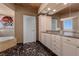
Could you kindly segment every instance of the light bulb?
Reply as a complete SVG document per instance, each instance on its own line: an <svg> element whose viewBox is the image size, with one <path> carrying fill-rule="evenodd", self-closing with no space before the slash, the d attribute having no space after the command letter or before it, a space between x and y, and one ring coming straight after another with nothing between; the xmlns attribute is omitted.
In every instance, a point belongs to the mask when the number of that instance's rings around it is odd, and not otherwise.
<svg viewBox="0 0 79 59"><path fill-rule="evenodd" d="M51 10L49 7L48 10Z"/></svg>
<svg viewBox="0 0 79 59"><path fill-rule="evenodd" d="M54 8L53 12L57 11L55 10Z"/></svg>
<svg viewBox="0 0 79 59"><path fill-rule="evenodd" d="M67 3L64 3L64 5L67 5Z"/></svg>

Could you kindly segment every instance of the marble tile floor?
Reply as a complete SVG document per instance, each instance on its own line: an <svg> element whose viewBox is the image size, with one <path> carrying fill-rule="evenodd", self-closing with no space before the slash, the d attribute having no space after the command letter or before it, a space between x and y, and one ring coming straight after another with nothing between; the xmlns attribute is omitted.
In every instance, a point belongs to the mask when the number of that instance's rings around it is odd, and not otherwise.
<svg viewBox="0 0 79 59"><path fill-rule="evenodd" d="M36 42L31 42L33 43L27 43L23 45L18 45L5 51L0 53L0 56L52 56L51 53L50 53L47 51L46 50L40 43ZM55 56L54 53L53 55Z"/></svg>

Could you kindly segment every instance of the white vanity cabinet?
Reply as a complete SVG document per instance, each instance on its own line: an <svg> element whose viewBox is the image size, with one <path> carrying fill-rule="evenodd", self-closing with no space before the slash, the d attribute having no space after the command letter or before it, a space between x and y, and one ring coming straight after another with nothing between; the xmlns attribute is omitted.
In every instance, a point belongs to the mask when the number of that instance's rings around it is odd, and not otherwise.
<svg viewBox="0 0 79 59"><path fill-rule="evenodd" d="M51 50L51 51L58 55L61 55L61 48L62 50L61 43L61 37L59 35L55 35L47 33L41 33L41 41L39 41Z"/></svg>
<svg viewBox="0 0 79 59"><path fill-rule="evenodd" d="M41 37L40 42L47 47L53 52L57 55L60 56L79 56L79 39L68 37L58 35L46 33L41 33Z"/></svg>
<svg viewBox="0 0 79 59"><path fill-rule="evenodd" d="M39 18L39 31L43 31L42 32L46 31L46 16L44 16L40 15Z"/></svg>
<svg viewBox="0 0 79 59"><path fill-rule="evenodd" d="M52 17L44 15L40 15L39 18L39 31L44 32L47 30L51 30L51 23Z"/></svg>
<svg viewBox="0 0 79 59"><path fill-rule="evenodd" d="M51 34L46 33L46 37L45 35L46 39L46 43L45 46L47 46L51 51L52 49L52 44L51 46L52 42L52 39L51 41L52 37Z"/></svg>
<svg viewBox="0 0 79 59"><path fill-rule="evenodd" d="M62 55L65 56L77 56L79 53L79 49L78 45L79 43L78 43L76 38L63 37L62 38Z"/></svg>
<svg viewBox="0 0 79 59"><path fill-rule="evenodd" d="M79 47L77 47L76 52L76 56L79 56Z"/></svg>
<svg viewBox="0 0 79 59"><path fill-rule="evenodd" d="M41 33L46 31L47 29L46 30L47 25L45 24L47 24L46 17L45 15L40 15L39 18L39 42L41 39L41 35L42 37Z"/></svg>
<svg viewBox="0 0 79 59"><path fill-rule="evenodd" d="M38 22L39 26L39 42L41 39L41 34L42 32L46 32L47 30L51 30L51 23L52 17L50 16L43 15L39 15L39 24Z"/></svg>
<svg viewBox="0 0 79 59"><path fill-rule="evenodd" d="M52 22L52 17L48 16L46 18L46 30L51 30L52 28L52 23L51 20Z"/></svg>
<svg viewBox="0 0 79 59"><path fill-rule="evenodd" d="M41 42L44 46L46 43L46 33L41 33L40 43Z"/></svg>
<svg viewBox="0 0 79 59"><path fill-rule="evenodd" d="M76 54L76 48L77 50L76 46L63 42L63 49L62 47L63 51L62 49L62 55L65 56L75 56Z"/></svg>
<svg viewBox="0 0 79 59"><path fill-rule="evenodd" d="M76 49L77 47L76 52L76 56L79 56L79 39L74 39L76 40L75 44L76 42Z"/></svg>
<svg viewBox="0 0 79 59"><path fill-rule="evenodd" d="M51 34L45 33L41 33L41 41L39 41L51 50L51 42L52 44L51 40L51 36L52 38Z"/></svg>
<svg viewBox="0 0 79 59"><path fill-rule="evenodd" d="M61 44L61 37L58 35L52 35L52 50L55 54L60 55L61 55L61 47L62 49Z"/></svg>

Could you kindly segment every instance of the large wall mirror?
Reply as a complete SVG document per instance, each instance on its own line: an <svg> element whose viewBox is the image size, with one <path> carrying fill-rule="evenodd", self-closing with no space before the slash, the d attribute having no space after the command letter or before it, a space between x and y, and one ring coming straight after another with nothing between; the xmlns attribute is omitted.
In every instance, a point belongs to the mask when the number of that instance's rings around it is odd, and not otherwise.
<svg viewBox="0 0 79 59"><path fill-rule="evenodd" d="M62 26L63 30L62 28L63 32L64 35L72 36L74 31L74 30L73 26L74 28L73 23L74 18L72 17L68 17L70 18L66 18L62 19L62 24L63 22Z"/></svg>
<svg viewBox="0 0 79 59"><path fill-rule="evenodd" d="M52 31L57 31L57 19L52 19L52 24L51 22L52 26Z"/></svg>
<svg viewBox="0 0 79 59"><path fill-rule="evenodd" d="M0 16L0 37L1 37L14 36L14 22L15 22L13 17L9 16Z"/></svg>

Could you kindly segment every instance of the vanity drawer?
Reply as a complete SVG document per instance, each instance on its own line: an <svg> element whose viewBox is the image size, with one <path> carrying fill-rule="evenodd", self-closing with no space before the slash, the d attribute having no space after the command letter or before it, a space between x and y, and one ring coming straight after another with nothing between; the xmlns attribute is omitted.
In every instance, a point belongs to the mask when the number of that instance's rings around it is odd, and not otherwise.
<svg viewBox="0 0 79 59"><path fill-rule="evenodd" d="M55 47L59 49L61 49L61 44L55 44Z"/></svg>
<svg viewBox="0 0 79 59"><path fill-rule="evenodd" d="M52 47L52 52L54 49L61 50L61 45L59 44L54 44L53 42Z"/></svg>
<svg viewBox="0 0 79 59"><path fill-rule="evenodd" d="M54 37L58 40L62 40L59 38L62 38L58 35L57 35Z"/></svg>
<svg viewBox="0 0 79 59"><path fill-rule="evenodd" d="M74 39L76 38L74 38L62 37L62 41L70 44L76 45L76 42L78 42Z"/></svg>
<svg viewBox="0 0 79 59"><path fill-rule="evenodd" d="M52 45L54 43L59 45L60 43L61 45L61 40L52 40Z"/></svg>
<svg viewBox="0 0 79 59"><path fill-rule="evenodd" d="M61 56L61 51L59 50L55 50L55 54L58 54L56 55Z"/></svg>
<svg viewBox="0 0 79 59"><path fill-rule="evenodd" d="M61 50L55 47L54 49L53 47L53 52L57 55L61 55Z"/></svg>
<svg viewBox="0 0 79 59"><path fill-rule="evenodd" d="M56 35L52 35L52 39L55 40L56 39Z"/></svg>
<svg viewBox="0 0 79 59"><path fill-rule="evenodd" d="M76 41L76 46L79 47L79 39L75 39Z"/></svg>

